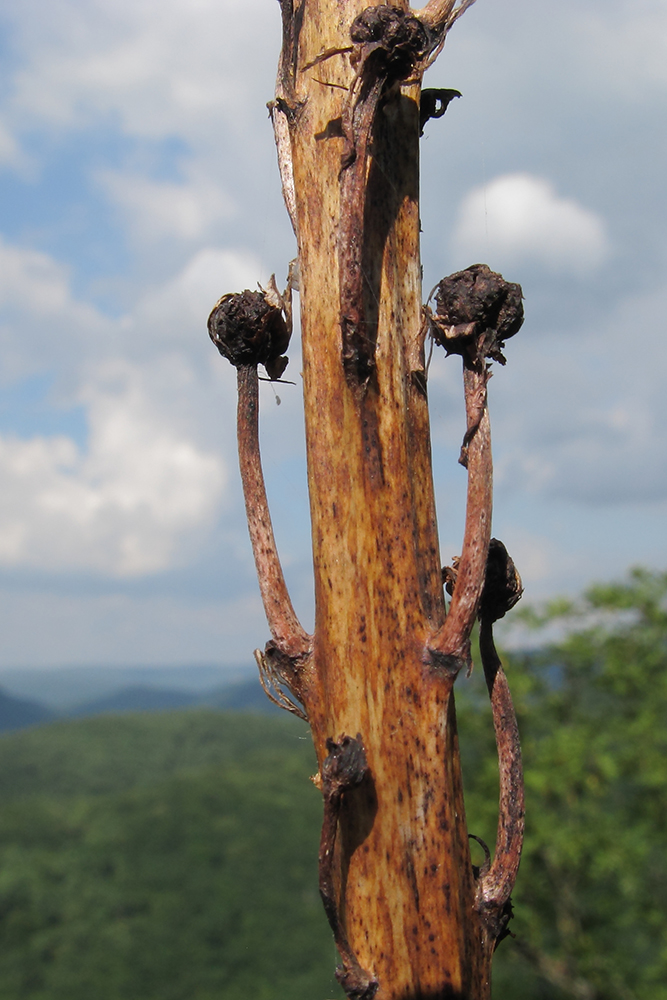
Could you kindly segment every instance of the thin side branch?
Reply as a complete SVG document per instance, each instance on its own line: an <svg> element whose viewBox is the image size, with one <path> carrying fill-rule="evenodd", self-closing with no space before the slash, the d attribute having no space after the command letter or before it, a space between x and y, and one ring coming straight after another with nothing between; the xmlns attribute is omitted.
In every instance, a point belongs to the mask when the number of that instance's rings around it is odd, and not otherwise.
<svg viewBox="0 0 667 1000"><path fill-rule="evenodd" d="M422 9L413 11L413 14L434 32L438 33L449 28L476 0L462 0L456 7L456 0L430 0Z"/></svg>
<svg viewBox="0 0 667 1000"><path fill-rule="evenodd" d="M515 883L521 855L524 832L524 788L520 741L517 721L507 680L493 639L493 623L504 616L519 600L523 592L521 578L503 543L496 539L491 539L484 586L480 603L480 651L486 681L491 701L499 767L499 815L494 858L492 863L479 872L476 903L485 926L488 947L493 949L508 932L507 925L512 915L510 896Z"/></svg>
<svg viewBox="0 0 667 1000"><path fill-rule="evenodd" d="M345 142L341 163L341 215L338 240L340 287L340 319L345 373L351 385L367 385L375 365L375 344L368 335L363 298L364 283L362 266L365 243L364 223L368 178L368 157L378 108L393 85L410 77L430 52L431 35L418 19L396 7L382 4L368 7L355 18L350 27L350 37L353 43L350 61L355 71L342 118L342 126Z"/></svg>
<svg viewBox="0 0 667 1000"><path fill-rule="evenodd" d="M457 7L454 0L432 0L421 10L413 12L430 32L432 37L431 50L422 67L422 71L428 69L435 61L443 49L448 32L459 17L473 4L476 0L462 0Z"/></svg>
<svg viewBox="0 0 667 1000"><path fill-rule="evenodd" d="M507 282L485 265L477 264L443 279L437 287L435 316L427 306L425 310L435 342L443 346L448 354L462 354L467 427L459 460L468 470L468 483L465 530L462 554L458 563L450 608L444 624L428 643L431 662L455 673L470 662L470 636L477 613L486 575L491 529L493 476L489 417L487 408L488 360L493 359L505 365L503 353L504 341L518 332L523 322L522 292L519 285Z"/></svg>
<svg viewBox="0 0 667 1000"><path fill-rule="evenodd" d="M300 108L295 97L296 61L298 46L298 33L302 15L302 3L294 0L281 0L281 10L283 29L283 41L278 69L274 101L269 102L268 108L273 127L284 200L295 236L297 233L297 215L292 158L290 129Z"/></svg>
<svg viewBox="0 0 667 1000"><path fill-rule="evenodd" d="M258 422L258 379L256 365L243 365L237 369L238 395L237 424L239 459L247 519L263 604L272 636L280 652L291 659L305 659L311 651L311 638L305 631L298 620L288 592L278 554L271 521L260 457Z"/></svg>
<svg viewBox="0 0 667 1000"><path fill-rule="evenodd" d="M485 678L491 701L495 734L498 752L500 792L498 825L494 858L489 870L479 880L480 901L485 909L501 910L509 900L517 876L522 848L524 832L524 793L522 759L518 726L508 682L494 643L491 620L482 618L480 625L480 649Z"/></svg>
<svg viewBox="0 0 667 1000"><path fill-rule="evenodd" d="M341 202L344 207L341 217L339 232L340 309L343 348L343 362L350 380L363 382L367 380L374 365L374 348L367 336L363 304L364 213L366 194L368 149L376 112L386 79L382 76L368 81L357 75L351 90L344 117L343 126L346 137L346 148L341 175Z"/></svg>
<svg viewBox="0 0 667 1000"><path fill-rule="evenodd" d="M429 651L436 654L437 660L456 671L470 662L470 636L475 619L484 582L491 529L493 490L493 473L490 424L486 403L488 374L485 365L481 372L475 370L464 360L464 386L467 422L467 429L462 450L462 464L467 464L468 480L465 529L462 554L458 564L456 582L449 611L444 624L429 642Z"/></svg>

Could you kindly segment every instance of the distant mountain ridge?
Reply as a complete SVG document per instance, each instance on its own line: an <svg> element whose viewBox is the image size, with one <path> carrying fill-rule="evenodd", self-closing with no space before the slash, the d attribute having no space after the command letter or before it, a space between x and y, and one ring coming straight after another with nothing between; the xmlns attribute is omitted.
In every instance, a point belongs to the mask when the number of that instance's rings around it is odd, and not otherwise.
<svg viewBox="0 0 667 1000"><path fill-rule="evenodd" d="M67 718L82 718L101 715L140 712L161 712L192 708L207 708L230 711L241 711L265 714L276 714L282 711L265 696L257 677L220 685L203 692L137 685L124 687L104 696L86 701L62 711L56 711L35 700L18 698L0 689L0 732L8 732Z"/></svg>
<svg viewBox="0 0 667 1000"><path fill-rule="evenodd" d="M201 695L191 692L142 686L135 686L121 689L103 697L84 702L63 713L66 717L84 717L101 714L122 712L175 710L201 704Z"/></svg>
<svg viewBox="0 0 667 1000"><path fill-rule="evenodd" d="M0 668L0 688L15 698L36 701L57 712L66 712L79 705L109 696L123 689L139 687L190 692L202 695L214 689L242 680L249 680L256 676L254 664L249 661L241 664L208 664L173 666L85 666L42 668Z"/></svg>
<svg viewBox="0 0 667 1000"><path fill-rule="evenodd" d="M13 731L52 721L57 717L55 713L40 703L30 700L16 698L0 690L0 732Z"/></svg>
<svg viewBox="0 0 667 1000"><path fill-rule="evenodd" d="M126 687L105 697L82 703L63 714L69 717L85 717L99 714L144 711L166 711L190 708L213 708L223 710L249 711L273 714L282 711L268 699L256 677L219 686L202 693L144 686Z"/></svg>

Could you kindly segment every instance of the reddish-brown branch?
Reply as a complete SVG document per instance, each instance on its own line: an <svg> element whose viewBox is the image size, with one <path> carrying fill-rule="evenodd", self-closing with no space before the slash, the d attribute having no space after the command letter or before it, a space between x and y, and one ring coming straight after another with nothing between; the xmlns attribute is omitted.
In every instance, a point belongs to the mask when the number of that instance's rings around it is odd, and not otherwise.
<svg viewBox="0 0 667 1000"><path fill-rule="evenodd" d="M237 424L239 459L248 525L263 604L273 639L280 653L293 660L303 660L310 654L311 638L305 631L298 620L288 592L276 546L267 499L260 457L258 422L258 379L256 365L241 365L237 371L238 397Z"/></svg>
<svg viewBox="0 0 667 1000"><path fill-rule="evenodd" d="M522 760L518 726L507 679L495 647L491 620L482 618L480 625L480 653L492 706L494 728L498 752L500 793L499 798L499 815L494 858L489 870L479 880L479 903L484 912L500 912L507 903L516 880L522 849L524 830L524 794Z"/></svg>
<svg viewBox="0 0 667 1000"><path fill-rule="evenodd" d="M486 401L486 387L488 376L485 365L480 370L464 360L464 385L467 420L467 429L462 452L462 460L468 470L468 485L465 529L462 553L458 565L456 582L450 607L445 623L430 641L428 647L438 663L457 671L470 660L470 636L477 612L485 576L491 529L493 476L490 425Z"/></svg>

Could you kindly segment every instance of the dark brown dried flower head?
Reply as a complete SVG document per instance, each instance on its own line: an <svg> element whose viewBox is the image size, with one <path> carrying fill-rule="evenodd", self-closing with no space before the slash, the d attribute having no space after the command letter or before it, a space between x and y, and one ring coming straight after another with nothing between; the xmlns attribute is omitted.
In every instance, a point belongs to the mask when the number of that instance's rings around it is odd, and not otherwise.
<svg viewBox="0 0 667 1000"><path fill-rule="evenodd" d="M504 281L502 275L492 272L486 264L475 264L442 280L437 286L436 301L436 312L432 319L433 338L450 353L460 353L478 365L485 358L491 358L505 364L505 359L501 352L505 340L516 334L523 324L524 317L521 285Z"/></svg>
<svg viewBox="0 0 667 1000"><path fill-rule="evenodd" d="M431 40L428 30L418 18L398 8L387 5L379 5L366 8L354 20L351 26L350 35L355 45L363 46L367 55L372 52L379 72L385 71L390 78L397 80L406 78L418 63L426 57L429 51Z"/></svg>
<svg viewBox="0 0 667 1000"><path fill-rule="evenodd" d="M479 618L494 622L503 617L516 604L523 594L522 581L514 563L501 540L491 538L487 561L485 580L479 606Z"/></svg>
<svg viewBox="0 0 667 1000"><path fill-rule="evenodd" d="M270 378L280 378L287 365L287 358L282 357L289 344L290 334L281 310L269 303L262 292L246 291L228 294L220 299L213 309L208 320L209 335L221 354L236 367L264 365Z"/></svg>

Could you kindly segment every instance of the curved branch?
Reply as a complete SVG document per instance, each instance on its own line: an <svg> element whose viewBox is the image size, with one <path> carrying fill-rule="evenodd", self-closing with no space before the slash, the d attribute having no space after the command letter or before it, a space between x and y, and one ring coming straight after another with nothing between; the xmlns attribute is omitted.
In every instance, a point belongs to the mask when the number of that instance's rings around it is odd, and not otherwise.
<svg viewBox="0 0 667 1000"><path fill-rule="evenodd" d="M480 653L492 706L494 728L498 753L500 790L499 801L499 815L494 858L489 870L481 876L479 882L480 902L484 910L501 911L508 901L516 880L522 849L524 830L524 794L522 760L518 726L507 679L495 647L491 619L483 617L480 624Z"/></svg>
<svg viewBox="0 0 667 1000"><path fill-rule="evenodd" d="M433 39L430 52L422 67L422 72L429 68L435 61L443 49L448 31L463 13L473 4L476 0L461 0L456 7L456 0L431 0L420 10L415 10L414 14L431 33Z"/></svg>
<svg viewBox="0 0 667 1000"><path fill-rule="evenodd" d="M413 14L435 33L446 31L476 0L462 0L456 8L456 0L430 0L423 8L413 11Z"/></svg>
<svg viewBox="0 0 667 1000"><path fill-rule="evenodd" d="M301 659L310 655L311 639L299 622L290 599L276 547L268 504L260 457L258 423L258 379L256 365L241 365L237 371L238 397L237 425L239 460L249 532L253 550L262 599L270 630L278 650L291 659Z"/></svg>
<svg viewBox="0 0 667 1000"><path fill-rule="evenodd" d="M427 651L433 664L456 675L462 666L470 663L470 635L478 609L486 574L490 540L492 505L492 463L490 429L487 407L488 358L505 364L501 349L505 341L519 330L523 322L522 292L519 285L509 283L485 265L478 264L443 279L437 286L437 311L434 316L426 306L434 341L443 346L448 354L457 352L463 356L467 428L459 461L468 468L468 487L463 551L459 561L450 609L444 624L428 643ZM457 10L463 10L464 0Z"/></svg>
<svg viewBox="0 0 667 1000"><path fill-rule="evenodd" d="M468 468L468 482L465 529L462 553L458 566L456 582L449 611L444 624L428 643L428 651L435 655L438 664L457 672L470 662L470 636L477 612L484 582L491 532L493 477L490 424L486 403L488 374L485 364L481 370L464 359L464 386L467 420L467 428L460 461Z"/></svg>

